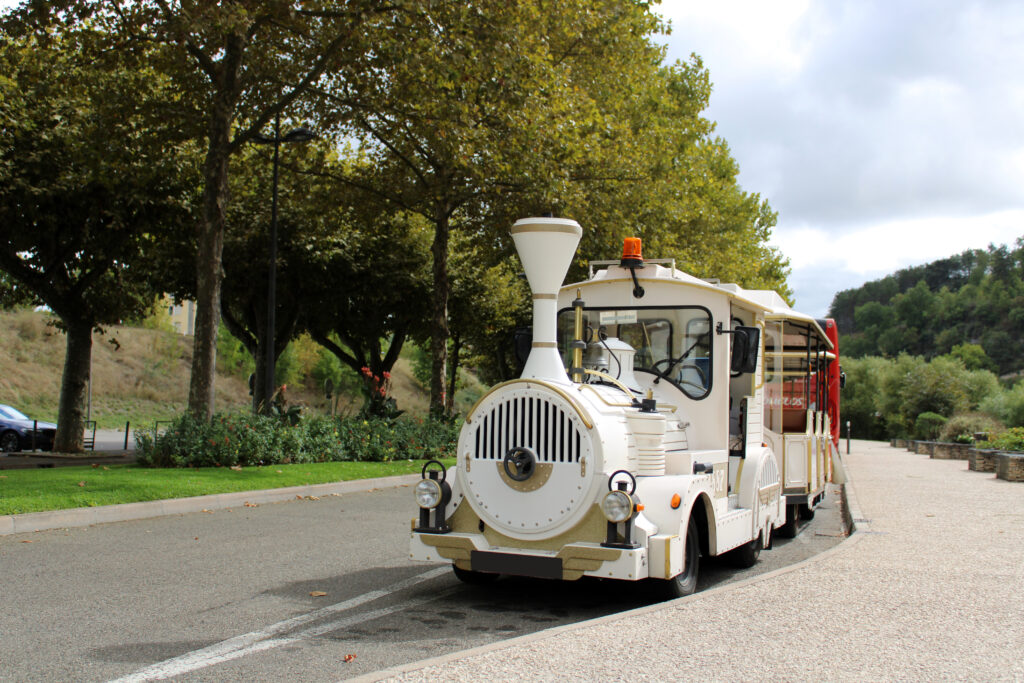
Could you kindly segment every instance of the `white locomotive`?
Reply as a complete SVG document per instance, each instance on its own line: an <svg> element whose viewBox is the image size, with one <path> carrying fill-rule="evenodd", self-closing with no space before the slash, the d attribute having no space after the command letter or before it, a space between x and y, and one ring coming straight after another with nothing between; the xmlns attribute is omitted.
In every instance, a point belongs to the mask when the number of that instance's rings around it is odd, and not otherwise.
<svg viewBox="0 0 1024 683"><path fill-rule="evenodd" d="M801 429L786 434L782 422L782 378L798 370L811 376L831 346L816 320L790 310L777 294L697 279L676 269L670 261L642 261L638 240L627 239L622 261L609 262L583 282L560 287L582 235L581 226L569 219L527 218L510 229L534 296L533 344L521 378L493 387L468 414L459 439L454 474L427 466L415 492L421 515L412 523L411 556L414 560L453 563L456 574L465 581L484 581L502 574L573 580L585 575L626 580L659 579L670 595L687 595L696 588L700 556L730 554L742 565L752 565L777 528L792 524L797 503L809 512L820 499L833 451L825 445L826 422L808 401ZM787 516L781 448L799 455L805 482ZM795 366L790 349L796 329L815 341L815 357ZM796 486L798 464L793 464L785 484Z"/></svg>

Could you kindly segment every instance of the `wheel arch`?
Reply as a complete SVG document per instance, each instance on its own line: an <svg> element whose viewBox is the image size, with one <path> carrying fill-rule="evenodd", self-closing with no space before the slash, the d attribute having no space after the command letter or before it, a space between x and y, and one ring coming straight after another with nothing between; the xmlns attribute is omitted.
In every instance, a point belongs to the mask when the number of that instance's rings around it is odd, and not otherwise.
<svg viewBox="0 0 1024 683"><path fill-rule="evenodd" d="M702 491L697 497L691 506L687 516L687 522L692 517L695 521L698 533L701 553L704 557L711 556L711 548L716 548L717 542L714 523L715 518L713 505L708 495Z"/></svg>

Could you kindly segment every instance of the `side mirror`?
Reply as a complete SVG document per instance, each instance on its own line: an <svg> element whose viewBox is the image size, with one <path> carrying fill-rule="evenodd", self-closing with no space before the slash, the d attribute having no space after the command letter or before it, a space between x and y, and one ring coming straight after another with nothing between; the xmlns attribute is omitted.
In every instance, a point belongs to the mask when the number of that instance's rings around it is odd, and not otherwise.
<svg viewBox="0 0 1024 683"><path fill-rule="evenodd" d="M755 373L758 359L760 343L760 328L741 326L735 328L732 332L732 348L730 368L732 373L737 374Z"/></svg>
<svg viewBox="0 0 1024 683"><path fill-rule="evenodd" d="M846 374L842 370L840 365L839 384L839 388L844 390L846 383Z"/></svg>

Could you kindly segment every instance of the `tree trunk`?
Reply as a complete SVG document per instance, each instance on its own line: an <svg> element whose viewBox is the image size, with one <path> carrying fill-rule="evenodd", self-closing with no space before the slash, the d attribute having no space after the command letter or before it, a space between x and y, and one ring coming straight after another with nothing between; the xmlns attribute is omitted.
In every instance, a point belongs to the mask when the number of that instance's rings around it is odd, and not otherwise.
<svg viewBox="0 0 1024 683"><path fill-rule="evenodd" d="M189 392L188 410L194 417L206 419L212 416L215 396L216 344L221 308L222 255L224 239L224 205L226 201L229 153L230 109L228 103L221 103L211 115L210 141L204 167L203 211L199 228L199 245L197 257L197 313L195 323L194 349Z"/></svg>
<svg viewBox="0 0 1024 683"><path fill-rule="evenodd" d="M462 345L461 337L457 333L453 336L452 351L449 366L447 395L446 396L446 414L450 416L455 414L455 396L457 389L458 372L460 363L460 353Z"/></svg>
<svg viewBox="0 0 1024 683"><path fill-rule="evenodd" d="M449 218L447 212L442 212L435 220L435 234L431 249L432 257L433 284L431 318L430 323L432 366L430 386L430 413L432 417L442 417L445 413L445 392L448 330L447 307L449 292L448 264Z"/></svg>
<svg viewBox="0 0 1024 683"><path fill-rule="evenodd" d="M66 336L66 351L59 403L58 427L55 436L54 451L73 453L82 452L86 410L86 397L91 368L92 332L93 327L91 323L78 322L67 325Z"/></svg>

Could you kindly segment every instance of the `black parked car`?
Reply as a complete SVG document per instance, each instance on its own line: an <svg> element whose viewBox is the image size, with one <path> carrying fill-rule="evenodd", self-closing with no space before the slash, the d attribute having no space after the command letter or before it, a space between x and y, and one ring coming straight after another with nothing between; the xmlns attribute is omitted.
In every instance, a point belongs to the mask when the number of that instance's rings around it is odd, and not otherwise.
<svg viewBox="0 0 1024 683"><path fill-rule="evenodd" d="M33 444L33 420L12 407L0 404L0 452L12 452L31 449ZM57 425L49 422L38 421L35 425L35 447L39 450L51 450L54 442L54 438Z"/></svg>

